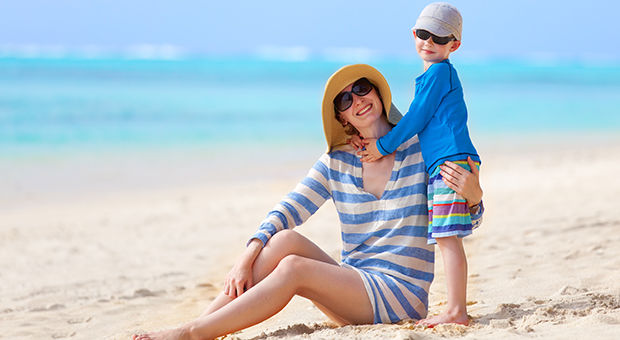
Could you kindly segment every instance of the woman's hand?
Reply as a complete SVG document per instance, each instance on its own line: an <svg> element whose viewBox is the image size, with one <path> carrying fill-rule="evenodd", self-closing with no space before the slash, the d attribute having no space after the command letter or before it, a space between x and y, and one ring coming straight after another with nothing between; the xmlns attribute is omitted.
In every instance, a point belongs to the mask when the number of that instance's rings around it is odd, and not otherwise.
<svg viewBox="0 0 620 340"><path fill-rule="evenodd" d="M241 295L253 286L253 267L254 261L262 249L263 245L259 239L253 239L247 246L245 251L226 277L224 285L224 293L230 297L235 298Z"/></svg>
<svg viewBox="0 0 620 340"><path fill-rule="evenodd" d="M480 203L482 199L483 193L479 183L479 172L478 168L469 156L467 160L471 170L471 172L450 161L446 161L443 165L440 166L444 183L460 195L466 199L470 208Z"/></svg>
<svg viewBox="0 0 620 340"><path fill-rule="evenodd" d="M238 262L231 270L226 277L224 288L224 294L225 294L232 298L235 298L241 295L247 290L251 288L253 284L252 277L252 267L240 262Z"/></svg>

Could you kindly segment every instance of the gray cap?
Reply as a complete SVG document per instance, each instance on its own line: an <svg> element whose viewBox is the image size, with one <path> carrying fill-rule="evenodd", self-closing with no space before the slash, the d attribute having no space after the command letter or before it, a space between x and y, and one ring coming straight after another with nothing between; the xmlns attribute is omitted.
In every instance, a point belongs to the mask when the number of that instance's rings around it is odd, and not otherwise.
<svg viewBox="0 0 620 340"><path fill-rule="evenodd" d="M413 29L421 29L426 30L438 36L443 37L453 35L457 40L461 41L462 25L462 16L456 8L450 4L445 2L436 2L428 5L423 9L418 18Z"/></svg>

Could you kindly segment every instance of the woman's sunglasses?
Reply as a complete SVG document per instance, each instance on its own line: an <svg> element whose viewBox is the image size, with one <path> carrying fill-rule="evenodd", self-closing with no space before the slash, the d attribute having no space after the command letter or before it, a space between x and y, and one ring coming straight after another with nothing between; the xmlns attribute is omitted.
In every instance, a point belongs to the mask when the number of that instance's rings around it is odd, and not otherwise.
<svg viewBox="0 0 620 340"><path fill-rule="evenodd" d="M420 38L422 40L427 40L431 37L435 44L441 45L445 45L451 41L456 40L453 36L444 37L440 37L429 32L425 30L420 29L416 29L415 32L416 37Z"/></svg>
<svg viewBox="0 0 620 340"><path fill-rule="evenodd" d="M361 78L353 83L351 91L341 92L334 98L333 102L335 107L338 111L342 112L350 108L353 102L353 94L361 97L366 95L372 90L373 86L367 78Z"/></svg>

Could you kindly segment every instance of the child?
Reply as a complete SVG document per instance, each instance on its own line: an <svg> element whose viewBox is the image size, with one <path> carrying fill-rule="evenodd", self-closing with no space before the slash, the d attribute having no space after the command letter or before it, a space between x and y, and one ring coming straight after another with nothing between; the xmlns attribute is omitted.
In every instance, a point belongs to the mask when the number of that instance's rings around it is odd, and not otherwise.
<svg viewBox="0 0 620 340"><path fill-rule="evenodd" d="M418 323L431 327L441 323L453 323L468 324L466 305L467 264L461 238L472 233L471 213L477 213L482 207L480 203L468 208L464 199L442 181L442 170L446 170L444 162L451 161L473 172L479 170L470 168L479 166L480 159L470 139L466 123L467 113L461 85L455 70L448 59L451 53L457 50L461 44L462 17L456 8L446 3L431 3L423 9L413 28L416 50L423 62L425 72L416 79L415 96L407 113L391 131L382 138L361 140L361 144L367 148L358 154L363 155L362 161L374 161L395 151L397 147L417 134L428 174L429 244L437 243L442 254L447 282L448 302L446 311L439 315L422 320Z"/></svg>

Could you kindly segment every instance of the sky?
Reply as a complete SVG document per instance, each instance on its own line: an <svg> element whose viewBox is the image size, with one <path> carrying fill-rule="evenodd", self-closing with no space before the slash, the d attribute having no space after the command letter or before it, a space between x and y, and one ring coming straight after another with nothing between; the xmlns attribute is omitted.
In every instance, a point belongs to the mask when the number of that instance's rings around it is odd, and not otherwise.
<svg viewBox="0 0 620 340"><path fill-rule="evenodd" d="M327 0L303 1L285 0L241 1L224 1L94 0L24 0L14 1L0 0L0 53L27 52L89 51L95 53L110 51L132 51L136 53L154 53L172 57L185 54L232 55L258 55L296 59L341 55L409 57L415 55L411 30L419 13L429 1L371 1L365 0L349 1ZM601 1L531 0L510 1L452 0L464 17L462 56L473 58L520 58L610 61L617 63L620 59L620 45L614 35L619 31L620 1Z"/></svg>

